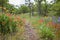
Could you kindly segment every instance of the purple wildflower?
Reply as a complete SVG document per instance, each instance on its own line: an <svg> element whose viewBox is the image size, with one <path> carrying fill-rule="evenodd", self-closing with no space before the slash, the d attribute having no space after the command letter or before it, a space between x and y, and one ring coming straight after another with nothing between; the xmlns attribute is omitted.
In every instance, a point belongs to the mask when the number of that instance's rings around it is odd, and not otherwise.
<svg viewBox="0 0 60 40"><path fill-rule="evenodd" d="M54 15L52 18L52 22L56 23L56 17Z"/></svg>
<svg viewBox="0 0 60 40"><path fill-rule="evenodd" d="M58 17L58 23L60 23L60 17Z"/></svg>

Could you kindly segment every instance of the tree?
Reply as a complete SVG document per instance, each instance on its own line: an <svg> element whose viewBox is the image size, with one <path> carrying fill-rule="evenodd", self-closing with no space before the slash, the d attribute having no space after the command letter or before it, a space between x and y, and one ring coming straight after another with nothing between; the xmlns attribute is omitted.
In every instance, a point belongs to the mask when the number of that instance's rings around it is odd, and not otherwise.
<svg viewBox="0 0 60 40"><path fill-rule="evenodd" d="M56 14L54 15L60 16L60 2L53 4L53 7L52 5L51 10Z"/></svg>
<svg viewBox="0 0 60 40"><path fill-rule="evenodd" d="M32 2L31 4L31 15L34 16L34 13L35 9L36 9L34 4Z"/></svg>
<svg viewBox="0 0 60 40"><path fill-rule="evenodd" d="M2 12L3 14L3 9L4 5L6 5L9 0L0 0L0 7L2 7Z"/></svg>
<svg viewBox="0 0 60 40"><path fill-rule="evenodd" d="M4 4L5 4L10 0L0 0L0 6L4 6Z"/></svg>
<svg viewBox="0 0 60 40"><path fill-rule="evenodd" d="M33 8L33 3L31 3L31 0L25 0L26 3L24 4L27 4L28 8L29 6L30 14L29 13L30 17L34 14L33 13L32 8L33 10L32 6Z"/></svg>
<svg viewBox="0 0 60 40"><path fill-rule="evenodd" d="M39 14L39 15L46 16L47 16L49 11L50 11L50 9L54 3L55 2L57 1L52 0L51 3L47 3L49 2L46 0L35 0L35 2L37 6Z"/></svg>
<svg viewBox="0 0 60 40"><path fill-rule="evenodd" d="M28 13L29 12L29 8L27 6L23 5L20 7L19 7L17 12L20 14L21 13Z"/></svg>
<svg viewBox="0 0 60 40"><path fill-rule="evenodd" d="M50 13L51 15L60 16L60 0L53 0L54 3L52 3L50 9Z"/></svg>
<svg viewBox="0 0 60 40"><path fill-rule="evenodd" d="M18 9L13 5L8 3L8 4L5 5L6 11L4 12L9 13L16 13L16 12Z"/></svg>
<svg viewBox="0 0 60 40"><path fill-rule="evenodd" d="M46 0L42 0L45 2L45 12L44 16L47 16L48 9L48 5Z"/></svg>
<svg viewBox="0 0 60 40"><path fill-rule="evenodd" d="M44 0L35 0L36 4L37 2L38 9L39 17L42 13L41 6L41 2Z"/></svg>
<svg viewBox="0 0 60 40"><path fill-rule="evenodd" d="M60 0L54 0L54 3L60 2Z"/></svg>
<svg viewBox="0 0 60 40"><path fill-rule="evenodd" d="M14 9L14 5L10 4L8 4L5 6L9 13L13 13Z"/></svg>

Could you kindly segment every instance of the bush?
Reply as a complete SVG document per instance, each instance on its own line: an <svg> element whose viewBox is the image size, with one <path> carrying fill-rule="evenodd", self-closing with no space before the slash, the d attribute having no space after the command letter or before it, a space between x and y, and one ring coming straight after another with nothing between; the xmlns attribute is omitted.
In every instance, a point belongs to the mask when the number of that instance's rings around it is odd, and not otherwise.
<svg viewBox="0 0 60 40"><path fill-rule="evenodd" d="M10 16L11 17L6 16L8 15L2 14L0 16L0 33L4 34L3 35L12 33L16 32L16 27L17 29L16 23L12 17Z"/></svg>
<svg viewBox="0 0 60 40"><path fill-rule="evenodd" d="M53 40L55 36L54 31L53 33L53 29L52 31L51 28L45 26L45 24L39 26L40 28L39 27L40 32L39 30L40 34L39 32L40 36L40 38L43 40Z"/></svg>

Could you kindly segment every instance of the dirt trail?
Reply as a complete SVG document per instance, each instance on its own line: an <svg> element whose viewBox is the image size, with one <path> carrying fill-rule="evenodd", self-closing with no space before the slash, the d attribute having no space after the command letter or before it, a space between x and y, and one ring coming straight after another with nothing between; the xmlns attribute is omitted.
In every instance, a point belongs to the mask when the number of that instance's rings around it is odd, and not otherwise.
<svg viewBox="0 0 60 40"><path fill-rule="evenodd" d="M25 40L38 40L38 36L37 36L35 31L34 30L28 22L25 23L25 28L24 28L25 30L24 34Z"/></svg>

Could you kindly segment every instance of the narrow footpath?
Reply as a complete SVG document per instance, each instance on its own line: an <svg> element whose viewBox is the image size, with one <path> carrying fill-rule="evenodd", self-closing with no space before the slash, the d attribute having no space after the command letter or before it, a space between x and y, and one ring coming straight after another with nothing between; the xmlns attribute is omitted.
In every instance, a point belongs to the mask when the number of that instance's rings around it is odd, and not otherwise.
<svg viewBox="0 0 60 40"><path fill-rule="evenodd" d="M38 37L36 33L29 23L30 22L26 22L25 25L25 29L24 27L25 31L24 34L25 40L38 40Z"/></svg>

